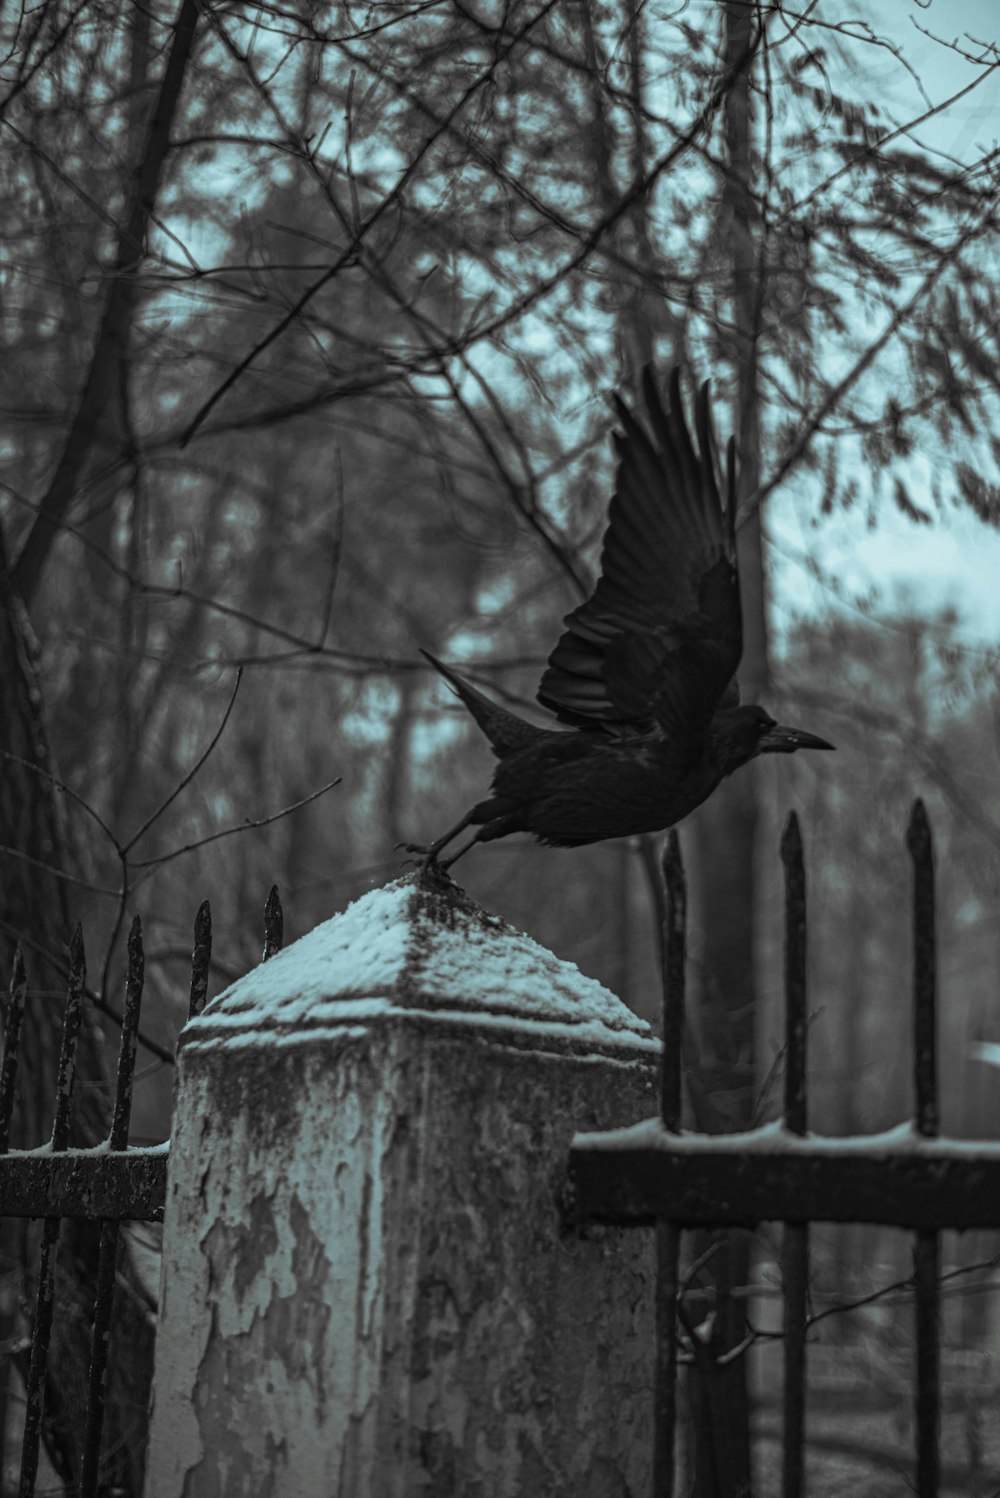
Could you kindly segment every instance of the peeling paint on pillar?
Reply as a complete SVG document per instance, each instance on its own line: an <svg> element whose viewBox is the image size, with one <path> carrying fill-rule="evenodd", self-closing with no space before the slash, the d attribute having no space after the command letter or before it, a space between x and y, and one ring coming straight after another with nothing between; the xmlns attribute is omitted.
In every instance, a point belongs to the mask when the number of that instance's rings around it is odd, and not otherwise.
<svg viewBox="0 0 1000 1498"><path fill-rule="evenodd" d="M459 890L409 878L370 894L235 984L186 1026L180 1051L175 1129L171 1147L147 1498L313 1498L559 1498L645 1498L650 1491L653 1343L653 1235L608 1228L580 1237L561 1236L558 1206L570 1141L576 1130L616 1127L655 1113L655 1044L646 1026L606 990L472 904Z"/></svg>

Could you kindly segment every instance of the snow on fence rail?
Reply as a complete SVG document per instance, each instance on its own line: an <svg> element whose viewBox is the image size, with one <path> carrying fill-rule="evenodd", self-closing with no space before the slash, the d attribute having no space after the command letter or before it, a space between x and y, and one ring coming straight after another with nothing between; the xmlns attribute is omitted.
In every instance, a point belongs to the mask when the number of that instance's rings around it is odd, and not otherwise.
<svg viewBox="0 0 1000 1498"><path fill-rule="evenodd" d="M918 801L907 833L914 874L914 1120L881 1136L831 1140L809 1135L806 1075L806 892L801 840L794 816L784 834L786 1041L783 1119L746 1134L704 1136L681 1131L681 1073L686 927L684 875L675 835L665 849L664 1049L616 997L481 910L433 870L378 889L282 952L282 913L274 890L265 912L265 968L257 968L206 1006L212 930L205 905L196 923L188 1022L181 1037L173 1140L168 1148L126 1148L143 970L140 923L133 922L114 1114L109 1140L93 1150L67 1149L76 1039L85 986L82 938L74 943L51 1144L37 1150L8 1149L26 981L20 954L15 960L0 1073L0 1214L43 1217L19 1491L30 1498L37 1468L60 1216L103 1221L79 1493L98 1492L107 1341L120 1221L166 1218L147 1498L266 1492L289 1498L313 1491L362 1498L398 1490L531 1498L625 1490L665 1498L673 1492L678 1362L695 1356L678 1287L682 1233L693 1226L783 1221L782 1293L785 1303L784 1498L803 1498L809 1222L889 1222L915 1231L917 1494L939 1493L939 1230L1000 1224L1000 1145L937 1138L934 874L929 823Z"/></svg>
<svg viewBox="0 0 1000 1498"><path fill-rule="evenodd" d="M913 987L912 1010L914 1110L912 1121L881 1135L826 1139L808 1134L806 964L806 889L802 842L796 814L790 815L780 847L785 874L785 1081L782 1119L748 1133L710 1136L681 1132L681 1047L685 994L686 891L676 834L671 832L662 862L667 895L662 1033L671 1039L662 1056L660 1117L623 1131L578 1133L571 1148L569 1168L576 1222L658 1227L656 1445L654 1491L658 1498L674 1494L679 1253L684 1228L784 1222L782 1260L785 1331L783 1458L783 1498L802 1498L806 1491L804 1463L808 1238L810 1222L858 1222L914 1229L916 1488L917 1498L937 1498L940 1488L940 1230L1000 1226L1000 1142L939 1139L938 1132L935 880L931 829L921 800L913 804L906 837L913 868Z"/></svg>
<svg viewBox="0 0 1000 1498"><path fill-rule="evenodd" d="M101 1490L101 1445L107 1383L107 1361L121 1221L163 1222L169 1146L131 1147L127 1146L144 980L144 958L141 919L135 916L129 934L125 996L111 1124L107 1140L88 1148L70 1148L70 1122L76 1071L76 1047L86 995L86 959L82 929L78 925L70 944L70 961L58 1065L52 1133L48 1143L32 1149L11 1149L9 1142L18 1077L28 977L21 946L16 947L4 1019L4 1046L0 1074L0 1217L43 1218L27 1374L19 1482L19 1498L30 1498L35 1491L44 1418L46 1377L53 1320L60 1226L65 1217L100 1221L101 1229L91 1331L85 1426L79 1435L79 1498L91 1498ZM212 939L210 909L206 900L196 916L188 1017L198 1015L206 1002ZM265 960L281 946L282 911L275 887L265 904Z"/></svg>

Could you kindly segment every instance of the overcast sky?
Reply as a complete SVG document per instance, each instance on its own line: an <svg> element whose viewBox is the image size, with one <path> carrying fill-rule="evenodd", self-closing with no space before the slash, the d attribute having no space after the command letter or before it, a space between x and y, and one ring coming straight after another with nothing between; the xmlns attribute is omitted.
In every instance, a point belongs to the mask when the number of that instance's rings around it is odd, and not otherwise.
<svg viewBox="0 0 1000 1498"><path fill-rule="evenodd" d="M813 551L850 597L878 595L876 614L897 614L905 607L929 616L950 604L961 614L961 636L971 642L995 645L1000 639L1000 535L965 508L950 508L930 526L914 524L889 504L880 506L878 527L870 531L862 511L832 516L817 527L801 524L792 485L774 497L768 512L774 599L778 629L791 612L823 612L838 605L833 594L812 578L796 558ZM1000 41L1000 4L995 0L889 0L873 9L880 31L899 40L933 103L948 98L985 71L919 34L915 22L937 36L959 40L966 48L969 34L979 42ZM935 150L969 162L996 146L1000 132L1000 68L995 67L974 92L915 132L916 140ZM916 115L928 106L906 74L887 57L887 106L898 121ZM929 498L913 488L914 501L929 504Z"/></svg>

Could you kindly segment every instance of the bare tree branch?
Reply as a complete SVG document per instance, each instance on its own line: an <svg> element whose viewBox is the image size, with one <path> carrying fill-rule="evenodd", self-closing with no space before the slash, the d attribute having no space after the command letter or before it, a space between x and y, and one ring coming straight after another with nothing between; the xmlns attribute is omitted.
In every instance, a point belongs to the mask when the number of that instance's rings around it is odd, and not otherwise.
<svg viewBox="0 0 1000 1498"><path fill-rule="evenodd" d="M115 385L118 361L125 356L137 295L136 272L143 255L150 216L154 208L185 73L194 42L200 0L181 0L171 49L149 125L148 134L132 186L130 206L121 231L102 320L78 404L53 477L39 507L38 514L14 568L15 581L29 609L36 594L46 558L75 495L84 466L92 452Z"/></svg>
<svg viewBox="0 0 1000 1498"><path fill-rule="evenodd" d="M486 69L467 86L440 125L429 133L393 187L367 216L333 264L305 290L281 320L251 350L198 410L182 434L179 445L184 448L215 406L263 352L275 342L300 315L315 295L333 280L354 257L367 236L389 209L398 202L426 156L451 123L494 74L498 66L553 8L558 0L545 0L545 4L514 35ZM231 51L233 46L220 22L215 22L217 33Z"/></svg>

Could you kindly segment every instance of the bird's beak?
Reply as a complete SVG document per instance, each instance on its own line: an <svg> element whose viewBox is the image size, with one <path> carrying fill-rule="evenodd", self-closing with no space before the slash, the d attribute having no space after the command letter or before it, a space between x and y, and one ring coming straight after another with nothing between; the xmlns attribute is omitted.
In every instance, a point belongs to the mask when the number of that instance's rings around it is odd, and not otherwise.
<svg viewBox="0 0 1000 1498"><path fill-rule="evenodd" d="M759 740L758 753L772 752L791 753L801 749L813 749L832 750L836 747L819 736L801 730L775 725Z"/></svg>

